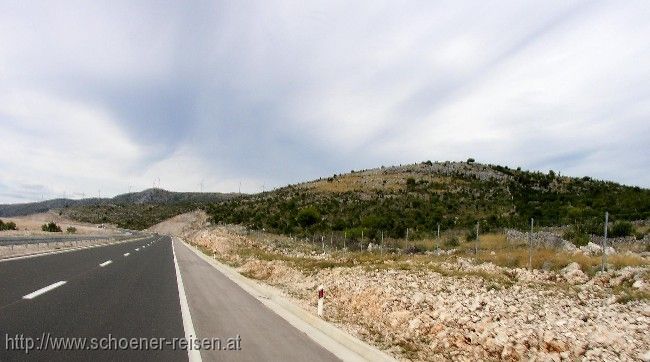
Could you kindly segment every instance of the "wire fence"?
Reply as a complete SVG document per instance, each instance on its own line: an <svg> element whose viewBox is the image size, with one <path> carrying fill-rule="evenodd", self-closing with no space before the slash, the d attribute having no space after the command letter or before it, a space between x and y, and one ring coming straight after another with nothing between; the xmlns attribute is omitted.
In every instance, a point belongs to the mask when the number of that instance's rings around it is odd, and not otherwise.
<svg viewBox="0 0 650 362"><path fill-rule="evenodd" d="M526 251L528 255L526 265L529 269L533 269L533 257L541 249L563 249L572 243L565 239L562 233L571 228L579 228L587 223L594 224L593 218L576 219L575 223L560 227L540 225L535 218L531 218L528 230L519 231L515 237L509 237L507 231L512 229L493 230L483 234L480 221L470 230L437 228L434 232L407 228L404 233L405 237L401 238L388 237L384 230L356 229L352 231L322 231L300 236L289 235L289 239L299 241L311 246L313 250L325 253L339 251L379 253L417 254L424 253L439 255L464 254L478 256L499 250L512 253ZM613 244L623 241L633 241L634 237L622 238L612 238L611 230L616 221L622 219L621 214L613 215L606 212L599 224L595 224L602 232L588 235L588 241L597 244L602 258L600 269L604 271L607 267L607 251ZM643 238L637 241L648 246L650 245L648 230L643 233ZM505 234L505 241L495 242L494 234ZM257 233L258 237L262 237L263 230L246 229L249 234ZM551 241L542 242L545 238ZM648 225L642 226L647 229Z"/></svg>

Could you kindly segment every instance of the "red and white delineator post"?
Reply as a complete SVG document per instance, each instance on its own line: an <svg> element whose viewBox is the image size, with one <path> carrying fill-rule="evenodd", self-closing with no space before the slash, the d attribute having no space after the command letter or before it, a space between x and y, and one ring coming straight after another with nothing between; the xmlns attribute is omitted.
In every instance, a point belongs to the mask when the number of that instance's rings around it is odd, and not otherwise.
<svg viewBox="0 0 650 362"><path fill-rule="evenodd" d="M319 317L323 317L324 299L324 288L321 284L318 288L318 308L317 312Z"/></svg>

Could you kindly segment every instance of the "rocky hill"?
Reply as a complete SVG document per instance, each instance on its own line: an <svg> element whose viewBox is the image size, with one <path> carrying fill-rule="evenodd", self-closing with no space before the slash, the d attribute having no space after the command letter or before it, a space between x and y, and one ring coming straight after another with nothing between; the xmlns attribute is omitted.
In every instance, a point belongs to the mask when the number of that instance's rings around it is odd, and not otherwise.
<svg viewBox="0 0 650 362"><path fill-rule="evenodd" d="M650 217L650 190L585 177L579 178L561 176L554 172L534 172L493 165L488 165L471 162L426 162L417 164L354 171L285 187L268 192L225 201L214 205L208 211L214 222L239 223L276 232L297 235L328 231L346 231L348 236L355 237L363 231L365 236L373 238L382 230L392 237L403 237L408 227L413 237L433 232L439 224L444 229L471 229L478 221L482 230L507 227L526 228L531 217L537 225L556 226L572 224L579 225L581 232L602 233L602 219L605 211L609 211L611 220L640 220Z"/></svg>

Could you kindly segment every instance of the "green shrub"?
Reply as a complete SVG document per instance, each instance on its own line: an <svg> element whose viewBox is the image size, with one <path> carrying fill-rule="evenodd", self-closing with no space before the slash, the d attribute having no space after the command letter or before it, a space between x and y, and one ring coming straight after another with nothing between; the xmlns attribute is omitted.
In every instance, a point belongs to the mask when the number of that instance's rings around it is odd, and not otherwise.
<svg viewBox="0 0 650 362"><path fill-rule="evenodd" d="M448 247L456 247L460 245L459 242L458 238L456 236L452 236L445 241L445 245Z"/></svg>
<svg viewBox="0 0 650 362"><path fill-rule="evenodd" d="M319 212L313 207L307 207L307 208L300 210L297 215L296 220L301 227L308 227L313 225L319 222L321 217Z"/></svg>
<svg viewBox="0 0 650 362"><path fill-rule="evenodd" d="M409 191L414 189L416 185L416 181L415 178L411 177L410 177L406 179L406 186Z"/></svg>
<svg viewBox="0 0 650 362"><path fill-rule="evenodd" d="M586 232L582 231L576 227L574 225L571 229L567 230L563 233L562 238L573 243L574 245L579 246L584 246L588 244L590 240L589 236Z"/></svg>
<svg viewBox="0 0 650 362"><path fill-rule="evenodd" d="M16 225L15 223L11 221L7 222L6 223L1 220L0 221L0 231L3 230L17 230Z"/></svg>
<svg viewBox="0 0 650 362"><path fill-rule="evenodd" d="M476 233L476 229L472 228L468 230L466 234L466 241L471 241L476 240L477 235Z"/></svg>
<svg viewBox="0 0 650 362"><path fill-rule="evenodd" d="M626 237L632 235L634 232L634 227L631 222L625 221L618 221L616 222L615 222L611 229L610 234L613 237Z"/></svg>
<svg viewBox="0 0 650 362"><path fill-rule="evenodd" d="M73 234L77 232L77 229L74 227L71 226L66 229L67 234L68 233Z"/></svg>
<svg viewBox="0 0 650 362"><path fill-rule="evenodd" d="M48 222L50 223L44 224L42 226L42 231L51 232L62 232L62 230L60 226L53 222Z"/></svg>

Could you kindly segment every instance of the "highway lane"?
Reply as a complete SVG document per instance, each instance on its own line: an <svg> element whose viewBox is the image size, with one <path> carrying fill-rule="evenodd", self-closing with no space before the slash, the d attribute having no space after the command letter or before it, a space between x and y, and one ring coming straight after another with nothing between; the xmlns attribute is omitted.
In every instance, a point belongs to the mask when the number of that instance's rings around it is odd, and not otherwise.
<svg viewBox="0 0 650 362"><path fill-rule="evenodd" d="M187 360L187 351L166 348L161 351L78 351L31 351L28 355L22 351L7 351L6 337L20 335L37 338L48 332L55 337L89 337L104 338L111 335L117 338L146 337L182 338L184 333L170 239L164 238L156 242L152 239L141 241L0 263L2 302L0 309L0 360L41 360L45 361L62 360ZM65 281L65 284L29 299L21 298L57 281ZM29 277L38 278L33 282Z"/></svg>
<svg viewBox="0 0 650 362"><path fill-rule="evenodd" d="M93 270L99 263L109 259L117 258L137 247L141 247L154 238L148 238L144 240L90 248L73 251L26 258L0 261L0 308L10 303L20 300L22 296L32 291L51 284L60 280L67 280Z"/></svg>
<svg viewBox="0 0 650 362"><path fill-rule="evenodd" d="M209 264L200 258L181 242L174 241L175 250L182 276L196 333L200 337L214 337L225 338L236 335L241 336L241 351L231 351L201 350L201 356L204 361L335 361L339 361L334 355L313 341L305 334L292 326Z"/></svg>

